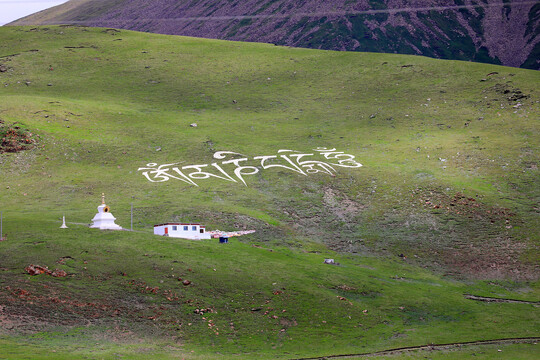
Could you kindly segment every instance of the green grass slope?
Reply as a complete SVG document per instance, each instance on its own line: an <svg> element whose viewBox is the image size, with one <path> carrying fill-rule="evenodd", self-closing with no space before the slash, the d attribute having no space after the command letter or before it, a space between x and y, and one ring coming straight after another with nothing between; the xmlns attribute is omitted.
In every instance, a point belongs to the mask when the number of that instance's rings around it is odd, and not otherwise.
<svg viewBox="0 0 540 360"><path fill-rule="evenodd" d="M465 299L464 294L538 302L538 164L539 72L410 56L332 52L146 34L109 29L65 27L0 27L0 121L3 129L18 127L37 144L31 150L0 154L0 185L5 241L0 242L0 347L5 358L150 358L283 358L364 353L406 346L539 336L538 307L529 303L488 303ZM215 151L242 153L259 172L244 176L246 184L215 178L197 180L198 187L176 179L152 184L137 170L151 163L184 166L216 163ZM253 157L277 155L280 148L311 154L317 147L333 148L355 156L362 168L336 167L333 176L322 172L304 175L278 167L263 169ZM258 231L221 246L213 239L199 242L153 236L153 225L167 221L202 222L209 229ZM103 232L87 228L104 191L119 225L130 228L130 204L134 204L134 232ZM23 269L31 263L66 270L67 278L27 275ZM509 345L506 350L523 358L532 358L534 345ZM337 258L341 266L322 265L325 257ZM496 348L488 346L486 358L499 356ZM58 229L65 213L69 229ZM441 359L455 356L451 352L440 354ZM232 175L235 166L222 165ZM179 278L192 281L186 287Z"/></svg>

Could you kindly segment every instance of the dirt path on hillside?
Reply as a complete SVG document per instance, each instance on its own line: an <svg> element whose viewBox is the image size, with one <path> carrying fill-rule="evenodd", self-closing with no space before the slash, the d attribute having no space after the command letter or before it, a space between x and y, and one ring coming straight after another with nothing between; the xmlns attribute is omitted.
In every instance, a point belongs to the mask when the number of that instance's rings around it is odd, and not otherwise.
<svg viewBox="0 0 540 360"><path fill-rule="evenodd" d="M487 302L508 303L530 304L537 306L539 306L540 305L540 301L530 301L511 299L500 298L486 297L467 294L464 294L464 297L471 300Z"/></svg>
<svg viewBox="0 0 540 360"><path fill-rule="evenodd" d="M318 357L301 358L293 359L294 360L301 360L334 359L341 358L339 359L368 357L372 357L394 355L398 355L409 352L416 351L434 351L449 350L468 346L489 345L499 345L522 344L535 344L540 341L540 337L528 337L524 338L511 338L491 340L485 340L459 343L439 344L435 344L398 348L369 353L350 354L334 355L330 355Z"/></svg>

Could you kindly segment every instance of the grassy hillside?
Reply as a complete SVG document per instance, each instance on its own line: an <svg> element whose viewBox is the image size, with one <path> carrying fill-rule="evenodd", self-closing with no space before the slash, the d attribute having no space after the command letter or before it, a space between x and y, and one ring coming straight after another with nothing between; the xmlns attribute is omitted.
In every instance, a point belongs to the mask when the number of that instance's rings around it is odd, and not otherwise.
<svg viewBox="0 0 540 360"><path fill-rule="evenodd" d="M113 29L63 27L0 27L0 126L22 133L33 149L0 155L0 183L5 241L0 242L0 315L2 319L0 346L12 359L40 353L43 358L80 357L115 358L118 354L132 358L298 357L369 352L405 346L539 336L538 307L525 303L488 303L465 299L464 294L538 302L538 236L540 187L538 173L539 72L410 56L333 52L145 34ZM239 152L258 173L244 176L245 184L216 178L196 180L198 187L176 179L152 183L138 169L150 163L183 166L217 163L234 176L234 166L212 156L218 151ZM335 172L307 174L276 167L264 169L253 157L289 154L314 154L317 148L333 148L355 156L362 168L335 167ZM153 225L167 221L202 222L209 229L258 231L223 245L152 236ZM104 191L118 224L130 229L130 204L134 204L134 232L102 232L87 228ZM67 278L27 275L23 269L31 263L67 270ZM532 344L506 347L515 357L532 358ZM326 257L335 258L341 266L322 265ZM70 229L58 229L64 213ZM497 356L496 348L488 346L485 357ZM309 159L331 161L315 154ZM186 287L177 278L193 282Z"/></svg>

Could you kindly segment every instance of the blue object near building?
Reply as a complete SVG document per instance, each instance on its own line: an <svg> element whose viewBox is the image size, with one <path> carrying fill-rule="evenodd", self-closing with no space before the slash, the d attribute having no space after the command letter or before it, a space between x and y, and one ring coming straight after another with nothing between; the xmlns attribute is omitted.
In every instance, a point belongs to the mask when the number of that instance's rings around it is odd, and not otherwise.
<svg viewBox="0 0 540 360"><path fill-rule="evenodd" d="M219 243L228 243L228 237L226 236L223 236L219 237Z"/></svg>

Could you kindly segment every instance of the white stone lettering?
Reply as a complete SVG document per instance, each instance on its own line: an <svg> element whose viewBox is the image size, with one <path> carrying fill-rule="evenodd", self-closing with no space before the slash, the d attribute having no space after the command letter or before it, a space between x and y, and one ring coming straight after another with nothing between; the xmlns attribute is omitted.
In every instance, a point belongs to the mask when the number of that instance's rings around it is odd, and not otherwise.
<svg viewBox="0 0 540 360"><path fill-rule="evenodd" d="M177 174L181 176L181 178L167 173L170 169L169 168L170 166L175 165L175 163L171 164L167 164L161 165L156 168L157 164L155 163L148 163L146 168L139 168L138 171L147 170L142 173L150 182L163 182L167 181L171 178L175 179L180 180L193 185L199 186L181 172L177 167L172 168ZM149 174L154 175L154 178L152 179Z"/></svg>
<svg viewBox="0 0 540 360"><path fill-rule="evenodd" d="M261 168L266 169L274 167L279 167L297 172L303 175L307 174L297 165L293 162L285 155L280 155L279 157L285 159L291 166L293 167L280 164L266 164L267 160L270 159L277 159L278 157L279 156L273 155L269 156L257 156L252 159L257 160L261 159Z"/></svg>
<svg viewBox="0 0 540 360"><path fill-rule="evenodd" d="M328 174L335 177L334 171L335 172L334 168L330 165L324 162L315 160L301 160L306 157L315 155L311 153L300 153L296 151L290 150L279 150L278 153L287 152L295 152L289 156L296 159L296 163L303 168L305 168L308 174L314 174L319 172L323 172Z"/></svg>
<svg viewBox="0 0 540 360"><path fill-rule="evenodd" d="M319 152L327 159L338 159L338 164L332 163L338 166L355 168L363 165L354 160L354 156L340 151L336 151L336 149L318 148L314 150Z"/></svg>
<svg viewBox="0 0 540 360"><path fill-rule="evenodd" d="M210 166L208 164L183 166L182 170L191 169L195 169L198 171L189 173L186 175L193 179L207 179L211 177L215 177L221 179L234 182L238 182L230 176L216 163L213 163L210 165L219 170L224 176L220 176L209 172L202 171L202 168Z"/></svg>
<svg viewBox="0 0 540 360"><path fill-rule="evenodd" d="M235 175L247 186L247 185L243 178L243 175L253 175L259 172L259 169L253 166L240 166L240 162L242 161L246 161L249 159L245 158L241 158L239 159L235 159L224 161L223 160L222 164L233 164L237 167L234 170ZM243 171L247 170L247 172Z"/></svg>
<svg viewBox="0 0 540 360"><path fill-rule="evenodd" d="M240 182L247 186L245 177L259 173L260 169L266 170L273 168L279 168L292 171L305 176L313 174L322 173L335 177L336 167L355 168L363 167L355 159L354 155L347 154L334 148L319 147L315 149L313 153L286 149L279 149L276 155L255 156L251 159L241 153L226 151L215 152L212 158L223 161L209 164L189 165L179 168L177 163L159 165L155 163L149 163L145 166L138 169L149 182L165 182L171 179L176 179L195 186L200 186L193 180L202 180L214 178L232 182ZM316 159L317 155L324 159ZM256 161L260 161L257 167ZM252 159L255 163L250 163Z"/></svg>

